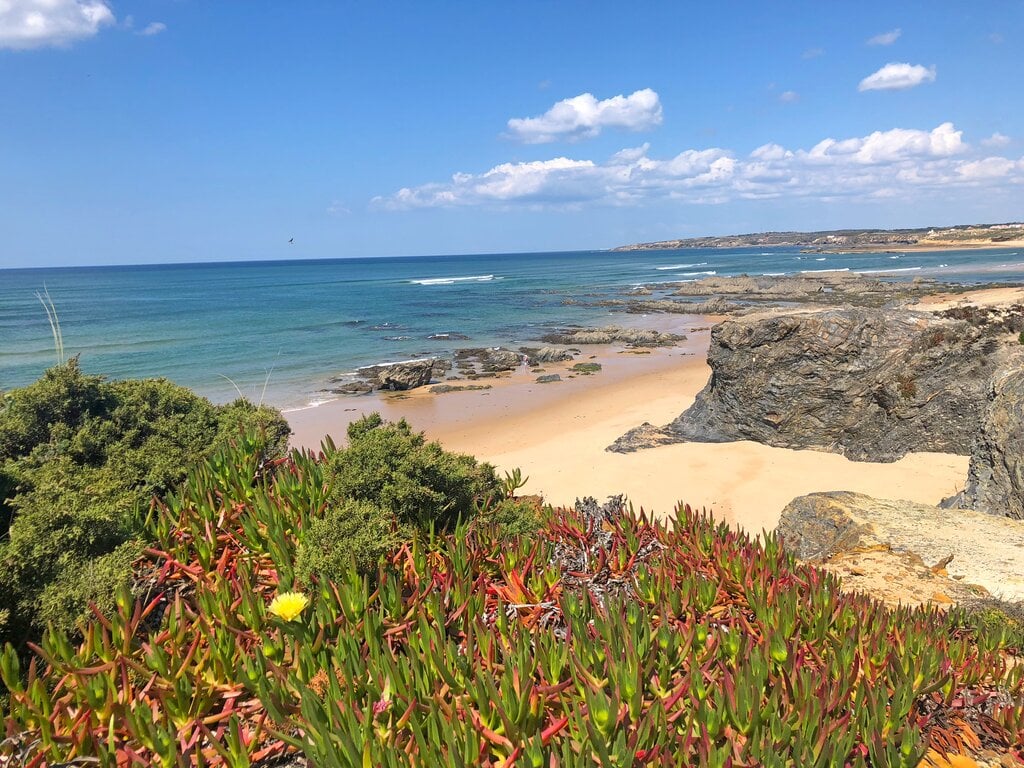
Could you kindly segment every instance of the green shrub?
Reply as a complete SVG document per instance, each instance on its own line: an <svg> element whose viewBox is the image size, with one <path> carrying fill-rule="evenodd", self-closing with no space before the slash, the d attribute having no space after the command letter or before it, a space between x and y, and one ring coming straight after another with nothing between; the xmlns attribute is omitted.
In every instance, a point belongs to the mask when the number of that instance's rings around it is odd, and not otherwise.
<svg viewBox="0 0 1024 768"><path fill-rule="evenodd" d="M183 479L189 466L250 428L262 430L267 457L284 455L289 426L277 412L241 400L219 407L186 389L162 379L113 381L84 374L74 359L48 370L36 383L3 394L0 404L0 612L7 611L7 621L0 625L0 639L19 643L36 636L49 621L68 629L92 601L108 606L116 589L130 580L132 560L141 549L143 537L139 520L153 496L167 492Z"/></svg>
<svg viewBox="0 0 1024 768"><path fill-rule="evenodd" d="M1024 331L1023 331L1019 333L1018 338L1018 342L1023 345L1024 345Z"/></svg>
<svg viewBox="0 0 1024 768"><path fill-rule="evenodd" d="M439 529L450 529L458 519L469 519L477 510L477 503L500 496L500 483L491 464L477 462L473 457L447 452L436 442L427 442L422 433L414 433L404 419L396 423L384 423L376 413L349 425L350 445L332 456L328 463L327 476L332 489L330 499L335 504L351 499L372 502L393 516L399 524L425 529L432 525Z"/></svg>
<svg viewBox="0 0 1024 768"><path fill-rule="evenodd" d="M415 433L404 419L396 423L384 422L377 412L352 423L348 428L349 446L327 454L325 479L329 487L327 511L302 532L296 569L299 580L307 583L313 577L339 582L353 563L361 573L374 572L381 557L418 533L449 531L460 521L470 521L484 509L497 520L519 525L513 506L506 507L501 483L491 465L477 462L473 457L445 451L438 443L427 441L422 433Z"/></svg>
<svg viewBox="0 0 1024 768"><path fill-rule="evenodd" d="M380 558L414 534L410 528L403 529L395 525L394 518L373 502L349 499L330 508L323 517L313 520L303 534L296 561L296 577L302 583L309 583L313 576L337 582L354 565L360 573L376 571Z"/></svg>

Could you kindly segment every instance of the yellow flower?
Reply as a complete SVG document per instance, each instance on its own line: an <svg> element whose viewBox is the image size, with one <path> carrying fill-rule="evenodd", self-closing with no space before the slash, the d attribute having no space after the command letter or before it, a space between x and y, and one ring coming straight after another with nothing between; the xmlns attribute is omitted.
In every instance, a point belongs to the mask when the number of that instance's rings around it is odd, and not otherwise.
<svg viewBox="0 0 1024 768"><path fill-rule="evenodd" d="M286 621L291 621L297 618L309 603L309 599L301 593L295 592L288 592L277 595L270 604L268 611Z"/></svg>

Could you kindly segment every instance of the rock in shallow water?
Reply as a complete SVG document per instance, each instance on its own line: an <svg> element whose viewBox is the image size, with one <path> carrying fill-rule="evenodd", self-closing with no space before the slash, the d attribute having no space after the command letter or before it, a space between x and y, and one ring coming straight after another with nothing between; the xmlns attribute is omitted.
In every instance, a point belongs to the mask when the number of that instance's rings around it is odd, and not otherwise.
<svg viewBox="0 0 1024 768"><path fill-rule="evenodd" d="M425 385L430 382L433 375L435 359L409 361L388 366L381 370L377 375L379 390L404 391Z"/></svg>

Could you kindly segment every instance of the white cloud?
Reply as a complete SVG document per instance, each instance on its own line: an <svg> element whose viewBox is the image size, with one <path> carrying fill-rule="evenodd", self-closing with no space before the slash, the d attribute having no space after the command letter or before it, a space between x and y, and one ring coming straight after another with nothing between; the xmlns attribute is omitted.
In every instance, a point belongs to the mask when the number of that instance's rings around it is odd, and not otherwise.
<svg viewBox="0 0 1024 768"><path fill-rule="evenodd" d="M77 40L94 36L103 26L114 24L116 20L110 6L101 0L0 0L0 48L27 49L51 46L65 46Z"/></svg>
<svg viewBox="0 0 1024 768"><path fill-rule="evenodd" d="M901 36L902 32L901 28L897 28L874 36L865 41L868 46L887 46L893 44Z"/></svg>
<svg viewBox="0 0 1024 768"><path fill-rule="evenodd" d="M908 63L889 63L861 81L858 88L861 92L871 90L899 90L911 88L923 83L934 82L936 78L936 70L934 66L927 68L921 65L912 65Z"/></svg>
<svg viewBox="0 0 1024 768"><path fill-rule="evenodd" d="M508 121L509 136L528 144L547 143L562 139L571 141L596 136L606 127L622 128L635 131L645 130L661 124L662 110L658 94L649 87L627 96L620 95L599 101L589 92L557 102L544 115L527 118L513 118Z"/></svg>
<svg viewBox="0 0 1024 768"><path fill-rule="evenodd" d="M981 141L981 144L988 147L1002 147L1011 143L1011 138L999 132L995 132L989 137Z"/></svg>
<svg viewBox="0 0 1024 768"><path fill-rule="evenodd" d="M779 99L782 103L794 103L799 101L799 94L794 91L789 90L780 94Z"/></svg>
<svg viewBox="0 0 1024 768"><path fill-rule="evenodd" d="M973 180L995 179L1005 177L1018 170L1022 164L1002 157L990 157L961 164L957 170L962 177Z"/></svg>
<svg viewBox="0 0 1024 768"><path fill-rule="evenodd" d="M744 157L726 148L687 149L665 158L651 157L649 144L623 149L602 162L564 157L538 161L500 164L482 173L455 173L450 181L405 188L391 195L373 199L372 206L392 210L416 208L488 206L492 207L575 208L590 204L624 206L662 199L693 203L720 203L735 199L816 198L821 200L878 199L913 196L924 189L942 193L951 188L1024 183L1024 161L977 155L951 122L929 130L895 128L858 137L823 139L807 149L790 149L771 142L755 149Z"/></svg>
<svg viewBox="0 0 1024 768"><path fill-rule="evenodd" d="M166 24L159 22L152 22L139 32L140 35L147 36L153 36L159 34L167 29Z"/></svg>

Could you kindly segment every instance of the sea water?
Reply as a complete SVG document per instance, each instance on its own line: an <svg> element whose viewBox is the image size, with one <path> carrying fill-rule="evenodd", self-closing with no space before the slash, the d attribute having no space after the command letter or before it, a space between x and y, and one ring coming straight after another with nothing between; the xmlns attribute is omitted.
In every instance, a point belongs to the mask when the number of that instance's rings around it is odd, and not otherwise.
<svg viewBox="0 0 1024 768"><path fill-rule="evenodd" d="M870 254L815 254L780 248L506 254L0 270L0 391L30 383L56 360L50 325L36 292L48 292L58 313L66 355L79 355L83 370L109 377L166 377L221 402L239 395L285 407L298 407L321 401L331 378L370 364L442 354L463 346L528 345L555 327L615 323L615 307L600 306L602 300L621 297L630 287L691 281L708 275L785 274L840 269L896 278L931 277L954 282L1024 281L1024 254L1014 249ZM468 340L445 338L446 333L467 336Z"/></svg>

